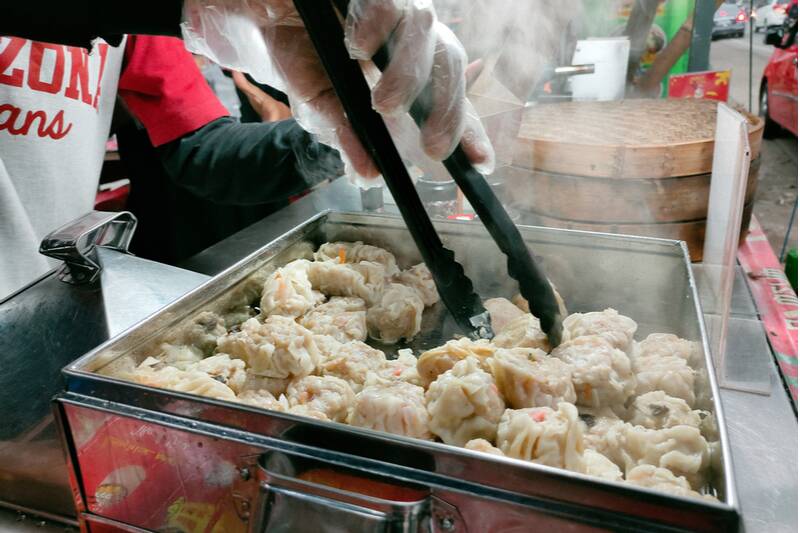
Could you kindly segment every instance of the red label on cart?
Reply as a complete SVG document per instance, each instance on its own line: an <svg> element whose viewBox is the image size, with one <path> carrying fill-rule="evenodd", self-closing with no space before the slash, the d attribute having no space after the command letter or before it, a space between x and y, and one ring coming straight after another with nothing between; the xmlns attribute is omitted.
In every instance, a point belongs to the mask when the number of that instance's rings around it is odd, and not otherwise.
<svg viewBox="0 0 800 533"><path fill-rule="evenodd" d="M777 359L779 367L796 403L798 390L798 299L755 216L751 220L747 238L738 250L738 259L743 269L766 331L768 339Z"/></svg>
<svg viewBox="0 0 800 533"><path fill-rule="evenodd" d="M729 89L731 70L717 71L694 72L690 73L674 75L669 78L668 89L668 97L673 98L693 98L718 100L723 102L727 102L729 94Z"/></svg>

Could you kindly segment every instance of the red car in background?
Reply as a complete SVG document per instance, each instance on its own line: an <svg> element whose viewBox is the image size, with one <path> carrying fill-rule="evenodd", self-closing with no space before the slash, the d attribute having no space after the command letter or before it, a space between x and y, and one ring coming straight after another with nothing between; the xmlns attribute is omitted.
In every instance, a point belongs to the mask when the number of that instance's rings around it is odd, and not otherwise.
<svg viewBox="0 0 800 533"><path fill-rule="evenodd" d="M797 135L798 110L797 106L798 86L798 63L797 20L798 4L797 0L793 0L788 10L787 17L781 29L768 33L765 40L767 44L775 45L775 49L764 71L761 84L759 106L759 113L765 120L764 137L774 136L783 128Z"/></svg>

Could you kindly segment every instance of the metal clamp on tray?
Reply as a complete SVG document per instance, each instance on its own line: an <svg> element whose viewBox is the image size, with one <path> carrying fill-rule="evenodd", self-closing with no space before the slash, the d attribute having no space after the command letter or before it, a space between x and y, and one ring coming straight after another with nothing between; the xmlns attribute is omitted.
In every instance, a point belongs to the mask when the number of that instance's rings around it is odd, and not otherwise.
<svg viewBox="0 0 800 533"><path fill-rule="evenodd" d="M65 264L58 275L61 280L73 284L86 284L94 282L100 274L101 268L96 256L95 247L102 246L123 252L127 251L137 224L137 218L130 212L108 212L92 211L84 216L70 222L45 236L40 246L39 253L65 262Z"/></svg>

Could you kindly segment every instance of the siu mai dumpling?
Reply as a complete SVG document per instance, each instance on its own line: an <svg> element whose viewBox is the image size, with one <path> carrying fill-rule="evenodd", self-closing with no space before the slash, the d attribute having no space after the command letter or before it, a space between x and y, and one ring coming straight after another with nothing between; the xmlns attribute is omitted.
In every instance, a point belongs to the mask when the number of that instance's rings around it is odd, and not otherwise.
<svg viewBox="0 0 800 533"><path fill-rule="evenodd" d="M331 376L344 379L356 393L360 391L367 380L370 373L377 372L386 364L386 358L384 353L360 341L351 341L340 346L333 356L323 361L319 366L319 373L324 376Z"/></svg>
<svg viewBox="0 0 800 533"><path fill-rule="evenodd" d="M588 448L584 450L583 459L585 469L584 473L603 479L614 481L620 481L624 478L622 472L618 466L605 456L592 449Z"/></svg>
<svg viewBox="0 0 800 533"><path fill-rule="evenodd" d="M636 357L645 356L676 356L685 360L690 367L697 368L701 361L702 357L702 350L699 343L683 339L672 334L658 333L648 335L643 341L637 343L634 352Z"/></svg>
<svg viewBox="0 0 800 533"><path fill-rule="evenodd" d="M329 336L342 343L352 340L365 341L367 336L366 317L366 304L361 298L353 297L332 297L329 301L313 308L299 320L300 324L316 334Z"/></svg>
<svg viewBox="0 0 800 533"><path fill-rule="evenodd" d="M422 314L424 310L424 305L416 290L406 286L391 282L381 296L379 302L368 310L366 317L369 336L374 339L384 343L391 344L403 339L409 341L413 339L421 329Z"/></svg>
<svg viewBox="0 0 800 533"><path fill-rule="evenodd" d="M482 370L476 358L468 358L457 363L453 368L442 374L432 383L425 394L426 407L430 417L429 429L447 444L463 446L470 440L479 438L493 440L497 430L497 425L505 409L505 404L490 374Z"/></svg>
<svg viewBox="0 0 800 533"><path fill-rule="evenodd" d="M686 362L683 358L673 355L650 355L644 356L640 355L633 360L633 369L636 375L636 394L641 395L654 391L662 391L672 397L683 399L690 407L694 407L695 401L695 372Z"/></svg>
<svg viewBox="0 0 800 533"><path fill-rule="evenodd" d="M507 403L515 409L530 407L555 407L562 402L574 403L576 398L572 377L572 370L570 366L557 358L548 356L539 349L498 349L488 363L496 383Z"/></svg>
<svg viewBox="0 0 800 533"><path fill-rule="evenodd" d="M483 305L490 315L492 328L496 335L505 328L511 322L525 314L516 306L510 301L505 298L492 298L484 301Z"/></svg>
<svg viewBox="0 0 800 533"><path fill-rule="evenodd" d="M265 282L260 303L262 315L268 317L274 315L280 315L294 318L302 315L308 311L315 305L324 299L320 293L314 291L308 277L308 270L311 263L306 260L296 260L277 270L270 275Z"/></svg>
<svg viewBox="0 0 800 533"><path fill-rule="evenodd" d="M589 407L600 407L620 405L624 404L636 389L636 381L632 371L630 361L625 352L612 346L604 337L594 335L581 337L563 343L553 351L551 355L558 358L572 366L573 383L577 397L576 404Z"/></svg>
<svg viewBox="0 0 800 533"><path fill-rule="evenodd" d="M633 425L638 425L650 429L661 429L681 425L687 425L700 429L702 420L701 411L694 411L683 399L672 397L661 391L654 391L636 397L629 408L628 420Z"/></svg>
<svg viewBox="0 0 800 533"><path fill-rule="evenodd" d="M399 272L395 256L390 252L382 248L365 244L362 242L358 241L356 242L333 242L322 244L314 255L315 261L322 262L332 262L341 264L350 263L359 263L365 261L382 265L385 270L387 275L392 276Z"/></svg>
<svg viewBox="0 0 800 533"><path fill-rule="evenodd" d="M608 341L611 345L627 354L631 353L633 338L638 326L632 319L620 314L614 309L608 308L601 312L575 313L568 316L564 319L562 341L568 341L582 337L598 335Z"/></svg>
<svg viewBox="0 0 800 533"><path fill-rule="evenodd" d="M367 386L356 395L355 402L346 421L351 425L411 437L423 439L432 439L428 426L429 416L425 406L424 389L406 382L397 381L386 384L376 384Z"/></svg>
<svg viewBox="0 0 800 533"><path fill-rule="evenodd" d="M424 352L420 356L417 363L418 372L426 387L440 375L450 369L458 362L468 357L474 357L478 359L484 369L489 370L487 360L494 354L497 348L489 341L484 339L474 340L464 337L457 340L450 340L443 345Z"/></svg>
<svg viewBox="0 0 800 533"><path fill-rule="evenodd" d="M341 264L334 262L311 262L308 269L308 278L313 288L328 296L358 297L365 301L368 306L374 305L379 299L383 292L386 275L385 267L378 263L366 262Z"/></svg>
<svg viewBox="0 0 800 533"><path fill-rule="evenodd" d="M503 348L533 348L541 350L545 352L549 352L551 347L547 336L541 328L539 319L530 314L522 314L508 323L504 328L499 330L495 329L496 335L492 342L497 346Z"/></svg>
<svg viewBox="0 0 800 533"><path fill-rule="evenodd" d="M626 457L626 469L629 473L634 466L646 464L669 469L674 475L684 477L696 489L702 488L708 480L710 459L710 450L707 442L698 428L683 425L657 430L647 429L641 426L634 426L627 424L624 430L624 449Z"/></svg>
<svg viewBox="0 0 800 533"><path fill-rule="evenodd" d="M323 413L327 419L338 422L345 422L349 409L354 404L355 395L347 382L342 379L331 376L307 376L293 381L288 386L286 394L290 407L303 406L310 410Z"/></svg>
<svg viewBox="0 0 800 533"><path fill-rule="evenodd" d="M434 281L430 272L425 263L420 263L407 270L401 272L394 277L393 281L409 287L415 289L426 307L434 306L439 300L439 294Z"/></svg>
<svg viewBox="0 0 800 533"><path fill-rule="evenodd" d="M503 415L498 426L496 443L498 448L507 456L530 461L540 464L577 471L583 471L583 432L578 417L578 412L574 405L562 401L557 410L546 407L519 409L507 409Z"/></svg>
<svg viewBox="0 0 800 533"><path fill-rule="evenodd" d="M713 496L707 495L703 495L698 492L694 491L689 483L685 478L674 475L670 470L650 465L640 465L630 470L627 475L625 481L634 485L659 491L678 496L710 499L714 500Z"/></svg>
<svg viewBox="0 0 800 533"><path fill-rule="evenodd" d="M253 373L273 378L296 378L312 374L321 358L312 333L292 319L284 316L275 315L268 317L262 324L255 317L242 324L240 331L228 334L218 340L218 350L245 361L248 367Z"/></svg>

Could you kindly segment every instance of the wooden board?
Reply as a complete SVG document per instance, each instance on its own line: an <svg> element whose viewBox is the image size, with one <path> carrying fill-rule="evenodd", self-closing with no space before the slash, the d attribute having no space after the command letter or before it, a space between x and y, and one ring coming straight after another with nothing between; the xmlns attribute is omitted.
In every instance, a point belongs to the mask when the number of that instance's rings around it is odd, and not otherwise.
<svg viewBox="0 0 800 533"><path fill-rule="evenodd" d="M498 171L498 176L505 178L506 202L518 209L561 219L593 223L633 223L678 222L704 219L707 214L711 174L665 178L615 180L606 178L582 177L528 170L517 167L507 167ZM754 199L758 183L759 158L751 163L745 203L750 204Z"/></svg>
<svg viewBox="0 0 800 533"><path fill-rule="evenodd" d="M631 99L611 102L568 102L536 105L526 110L514 148L514 166L548 172L577 176L635 179L686 176L711 173L717 101L686 99ZM750 122L750 143L753 160L759 155L764 124L761 119L740 109Z"/></svg>
<svg viewBox="0 0 800 533"><path fill-rule="evenodd" d="M610 224L578 222L550 217L530 212L533 224L549 227L598 232L633 235L679 240L685 241L692 261L702 261L706 219L685 222L638 224ZM753 205L752 203L745 206L740 237L740 243L745 239L747 229L752 212Z"/></svg>

